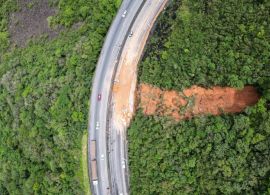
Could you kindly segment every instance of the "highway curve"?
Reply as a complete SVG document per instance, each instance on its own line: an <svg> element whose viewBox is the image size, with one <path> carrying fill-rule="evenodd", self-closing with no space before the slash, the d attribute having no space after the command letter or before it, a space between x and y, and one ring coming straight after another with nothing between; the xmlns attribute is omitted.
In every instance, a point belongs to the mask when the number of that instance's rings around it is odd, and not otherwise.
<svg viewBox="0 0 270 195"><path fill-rule="evenodd" d="M114 127L110 128L113 120L111 111L113 110L112 95L112 87L115 80L115 75L119 62L123 53L127 53L123 50L128 49L124 45L129 42L128 39L134 38L130 36L131 30L137 33L136 29L138 26L141 32L142 30L141 38L146 40L133 45L137 48L142 48L136 54L138 62L145 44L151 28L148 23L143 23L148 27L144 29L140 22L144 17L148 17L149 13L158 15L161 7L168 0L138 0L134 1L130 0L124 0L110 28L104 43L98 62L93 82L90 109L88 131L89 135L88 144L88 169L89 171L92 194L102 195L111 194L129 194L127 160L126 134L124 130L123 133L119 134L119 129ZM155 21L156 17L150 17ZM151 9L151 13L147 11ZM154 24L152 20L150 24Z"/></svg>
<svg viewBox="0 0 270 195"><path fill-rule="evenodd" d="M167 3L167 0L148 0L144 5L133 24L131 31L133 35L127 39L123 48L114 79L111 103L111 117L109 121L109 138L110 144L110 168L111 176L117 189L116 194L128 194L129 189L128 156L128 149L126 137L126 130L129 125L135 110L134 109L135 95L137 80L137 66L141 57L150 32L157 17Z"/></svg>

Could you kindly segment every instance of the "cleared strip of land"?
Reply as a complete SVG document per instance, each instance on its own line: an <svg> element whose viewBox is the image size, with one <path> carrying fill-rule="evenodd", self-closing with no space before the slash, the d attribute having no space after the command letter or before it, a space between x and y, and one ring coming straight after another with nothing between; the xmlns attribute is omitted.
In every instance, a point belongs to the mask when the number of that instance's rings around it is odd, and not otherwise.
<svg viewBox="0 0 270 195"><path fill-rule="evenodd" d="M138 97L140 102L139 107L143 109L143 113L147 115L153 115L168 116L173 118L176 120L189 119L195 116L202 115L219 115L223 113L237 113L243 111L246 107L251 106L257 103L260 97L258 93L255 88L251 86L247 86L240 90L234 88L228 87L220 87L216 86L208 89L197 86L193 86L180 92L173 90L163 90L148 84L141 84L139 87Z"/></svg>

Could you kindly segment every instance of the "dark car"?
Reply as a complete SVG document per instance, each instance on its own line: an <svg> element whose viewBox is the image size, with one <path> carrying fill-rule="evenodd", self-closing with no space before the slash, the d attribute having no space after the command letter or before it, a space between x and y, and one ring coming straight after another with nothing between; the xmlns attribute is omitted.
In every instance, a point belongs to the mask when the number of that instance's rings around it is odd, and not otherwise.
<svg viewBox="0 0 270 195"><path fill-rule="evenodd" d="M98 94L98 101L102 100L101 99L101 94Z"/></svg>
<svg viewBox="0 0 270 195"><path fill-rule="evenodd" d="M129 37L132 37L133 35L133 31L131 31L129 35Z"/></svg>

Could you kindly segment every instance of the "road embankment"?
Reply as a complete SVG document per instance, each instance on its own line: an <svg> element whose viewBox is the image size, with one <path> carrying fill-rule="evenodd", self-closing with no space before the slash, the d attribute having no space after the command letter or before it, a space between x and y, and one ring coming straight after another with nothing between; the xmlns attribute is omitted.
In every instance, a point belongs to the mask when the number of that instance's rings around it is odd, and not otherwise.
<svg viewBox="0 0 270 195"><path fill-rule="evenodd" d="M135 96L137 81L137 67L142 55L148 38L154 24L158 16L164 8L168 0L150 0L145 2L131 28L128 36L123 47L122 51L116 71L112 91L112 96L110 104L111 117L109 121L109 139L111 144L110 151L110 168L112 180L115 184L117 190L117 194L129 194L129 176L128 167L127 148L126 131L135 112Z"/></svg>

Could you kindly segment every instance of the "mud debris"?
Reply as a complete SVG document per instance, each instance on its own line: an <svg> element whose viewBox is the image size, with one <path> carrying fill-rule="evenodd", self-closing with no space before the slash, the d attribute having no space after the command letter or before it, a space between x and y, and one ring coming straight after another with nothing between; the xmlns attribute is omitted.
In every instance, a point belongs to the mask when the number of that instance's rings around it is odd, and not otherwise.
<svg viewBox="0 0 270 195"><path fill-rule="evenodd" d="M251 106L257 103L260 97L260 96L254 87L250 86L246 86L241 90L236 89L228 87L223 87L215 86L210 89L203 88L198 86L193 86L180 92L174 91L175 90L169 91L163 90L153 86L146 84L140 84L138 92L139 102L139 107L142 108L144 114L149 115L153 115L168 116L173 118L178 121L185 119L189 119L195 116L200 115L219 115L223 113L238 113L243 111L246 107Z"/></svg>

